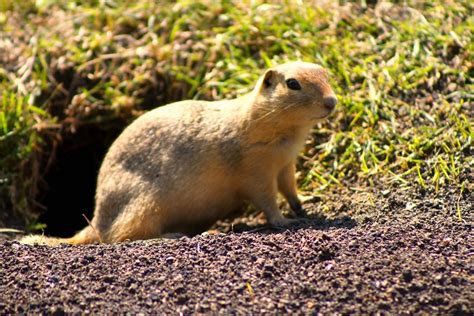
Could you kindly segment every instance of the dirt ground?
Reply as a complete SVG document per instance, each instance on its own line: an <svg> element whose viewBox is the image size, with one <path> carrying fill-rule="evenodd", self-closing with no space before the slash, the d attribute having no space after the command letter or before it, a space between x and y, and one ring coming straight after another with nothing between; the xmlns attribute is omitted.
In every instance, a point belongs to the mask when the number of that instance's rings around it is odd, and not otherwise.
<svg viewBox="0 0 474 316"><path fill-rule="evenodd" d="M310 214L310 222L284 231L272 230L263 225L261 215L217 224L219 232L174 240L157 240L109 245L47 247L22 245L4 236L0 244L0 313L104 313L119 312L168 313L277 314L290 313L313 314L352 314L381 313L411 314L415 313L472 315L474 308L472 211L474 207L472 192L465 191L461 197L456 189L444 189L436 195L431 192L405 190L401 188L371 189L335 189L323 203L317 198L305 205ZM463 219L459 221L457 213L459 205Z"/></svg>

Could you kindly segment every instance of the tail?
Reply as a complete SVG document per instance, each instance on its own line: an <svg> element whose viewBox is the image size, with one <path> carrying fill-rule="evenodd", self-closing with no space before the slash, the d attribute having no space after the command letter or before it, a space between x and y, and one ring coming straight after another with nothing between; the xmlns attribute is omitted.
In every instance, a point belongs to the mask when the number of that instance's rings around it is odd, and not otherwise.
<svg viewBox="0 0 474 316"><path fill-rule="evenodd" d="M20 241L20 243L33 245L36 244L51 246L56 246L62 244L69 244L76 245L96 243L102 242L99 235L97 233L91 226L87 226L71 238L63 238L49 237L42 235L30 235L23 237Z"/></svg>

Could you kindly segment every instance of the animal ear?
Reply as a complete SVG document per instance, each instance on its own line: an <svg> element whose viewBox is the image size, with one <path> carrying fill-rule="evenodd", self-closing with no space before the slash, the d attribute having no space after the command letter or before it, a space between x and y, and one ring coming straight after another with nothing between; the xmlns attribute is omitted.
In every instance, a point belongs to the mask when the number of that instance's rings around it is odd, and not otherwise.
<svg viewBox="0 0 474 316"><path fill-rule="evenodd" d="M271 69L269 69L265 72L263 80L263 86L266 88L268 88L272 86L274 82L275 78L275 71Z"/></svg>

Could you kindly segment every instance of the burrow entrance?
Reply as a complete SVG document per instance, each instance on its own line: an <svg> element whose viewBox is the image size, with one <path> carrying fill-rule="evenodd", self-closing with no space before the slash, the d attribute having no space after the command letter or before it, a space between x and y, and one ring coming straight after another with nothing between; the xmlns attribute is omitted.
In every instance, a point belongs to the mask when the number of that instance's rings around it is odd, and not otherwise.
<svg viewBox="0 0 474 316"><path fill-rule="evenodd" d="M124 127L123 123L111 128L104 129L96 126L81 127L76 133L66 135L56 149L54 160L43 179L46 184L41 193L38 202L45 207L38 221L47 225L44 231L46 235L62 237L69 237L87 225L87 222L82 214L91 219L93 214L96 183L99 168L108 148Z"/></svg>

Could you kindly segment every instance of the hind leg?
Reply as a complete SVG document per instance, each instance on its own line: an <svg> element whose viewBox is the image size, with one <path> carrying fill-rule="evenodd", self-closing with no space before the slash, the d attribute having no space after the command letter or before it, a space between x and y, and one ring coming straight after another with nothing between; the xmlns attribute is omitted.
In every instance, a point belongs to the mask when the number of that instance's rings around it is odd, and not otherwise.
<svg viewBox="0 0 474 316"><path fill-rule="evenodd" d="M119 215L113 223L108 233L108 239L113 243L117 242L139 240L161 237L162 229L162 213L156 202L145 198L138 198L133 200L125 207L123 212Z"/></svg>

